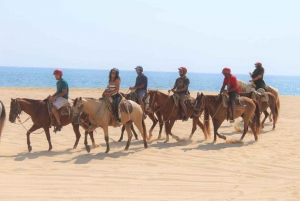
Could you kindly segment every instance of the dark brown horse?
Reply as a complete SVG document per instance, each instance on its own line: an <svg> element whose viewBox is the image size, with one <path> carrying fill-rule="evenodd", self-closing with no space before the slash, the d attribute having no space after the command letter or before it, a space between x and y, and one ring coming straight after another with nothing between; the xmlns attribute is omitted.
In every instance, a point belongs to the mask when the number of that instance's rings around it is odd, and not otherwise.
<svg viewBox="0 0 300 201"><path fill-rule="evenodd" d="M196 108L200 109L204 109L205 112L209 112L210 117L211 116L214 128L214 144L216 141L216 136L225 140L227 140L225 136L218 133L218 129L226 118L228 117L227 108L224 108L223 105L221 96L215 95L203 95L203 93L200 94L198 93L196 101ZM261 127L260 124L260 110L259 103L246 97L243 97L244 103L246 105L237 109L234 118L242 117L244 120L244 131L240 141L243 139L248 130L249 124L254 134L255 141L259 140L258 139L258 134L260 134ZM206 117L204 121L209 123L209 119Z"/></svg>
<svg viewBox="0 0 300 201"><path fill-rule="evenodd" d="M32 148L30 140L30 134L38 129L42 128L44 129L49 146L48 151L52 150L52 146L49 128L51 123L50 117L48 111L47 100L37 100L21 98L11 99L10 111L9 120L11 123L15 123L16 119L21 113L23 111L28 114L31 118L33 122L32 126L27 132L27 141L28 151L31 152ZM76 139L75 143L73 147L74 149L77 147L79 140L81 136L79 129L79 125L72 123L72 115L69 116L65 115L64 116L60 116L61 120L62 126L65 126L71 123L73 127L75 133ZM85 124L87 129L89 123L87 116L84 115L80 117ZM89 132L93 142L92 132Z"/></svg>
<svg viewBox="0 0 300 201"><path fill-rule="evenodd" d="M2 101L0 99L0 137L1 139L1 134L3 130L6 117L6 113L4 105Z"/></svg>
<svg viewBox="0 0 300 201"><path fill-rule="evenodd" d="M149 131L149 139L151 139L153 130L159 121L159 134L157 139L160 139L161 137L161 136L163 125L162 117L159 111L155 113L156 114L157 118L155 116L154 113L151 113L147 111L145 111L147 115L151 120L152 121L152 125ZM138 98L136 93L134 92L133 92L126 94L120 92L120 93L125 99L134 101L134 102L138 103ZM145 105L146 105L147 101L149 101L149 98L148 93L144 96L143 100ZM119 141L119 142L122 141L124 132L125 131L125 127L123 124L122 129L121 135ZM134 129L133 125L132 124L131 128L133 132L136 139L138 139L137 135Z"/></svg>
<svg viewBox="0 0 300 201"><path fill-rule="evenodd" d="M149 90L148 93L150 97L149 101L150 102L146 104L146 109L149 111L153 112L157 112L159 111L163 118L163 121L165 125L166 137L165 143L169 141L169 135L170 135L177 140L179 140L179 138L171 132L173 126L176 120L182 120L182 117L180 108L176 105L174 100L173 97L165 94L156 90ZM199 115L200 115L199 111L197 111L197 115L194 115L195 110L194 107L187 107L187 113L189 118L193 118L193 126L192 131L189 138L191 138L195 131L197 124L202 130L205 138L206 140L208 136L206 128L201 122L199 119ZM206 126L209 127L209 125Z"/></svg>
<svg viewBox="0 0 300 201"><path fill-rule="evenodd" d="M264 128L264 124L266 120L269 115L269 111L268 113L267 109L270 108L273 118L273 129L275 129L275 126L277 122L278 112L278 105L277 103L276 98L273 94L269 92L265 92L265 93L268 97L268 102L264 101L261 100L262 96L261 98L255 91L253 91L249 93L240 93L240 96L244 96L250 98L251 98L259 102L261 110L261 112L263 112L265 116L262 122L262 128Z"/></svg>

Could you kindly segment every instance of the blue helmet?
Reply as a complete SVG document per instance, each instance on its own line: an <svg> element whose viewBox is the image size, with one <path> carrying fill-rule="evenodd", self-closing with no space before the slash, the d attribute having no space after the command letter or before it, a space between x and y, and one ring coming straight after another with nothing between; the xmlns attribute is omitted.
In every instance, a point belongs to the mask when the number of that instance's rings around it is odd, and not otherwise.
<svg viewBox="0 0 300 201"><path fill-rule="evenodd" d="M139 70L142 72L143 72L143 67L142 66L138 66L134 69Z"/></svg>

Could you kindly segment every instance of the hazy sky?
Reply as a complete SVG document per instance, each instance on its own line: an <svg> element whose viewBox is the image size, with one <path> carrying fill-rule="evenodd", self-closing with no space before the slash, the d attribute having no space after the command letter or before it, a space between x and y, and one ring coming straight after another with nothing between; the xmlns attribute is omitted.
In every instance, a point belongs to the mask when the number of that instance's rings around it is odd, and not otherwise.
<svg viewBox="0 0 300 201"><path fill-rule="evenodd" d="M88 68L109 69L115 67L128 70L133 68L137 65L142 65L145 70L176 71L179 66L185 65L190 72L219 73L225 65L231 67L233 73L245 74L254 69L254 63L258 61L262 62L267 74L300 75L300 0L294 0L176 0L42 0L0 0L0 66L54 67L67 68Z"/></svg>

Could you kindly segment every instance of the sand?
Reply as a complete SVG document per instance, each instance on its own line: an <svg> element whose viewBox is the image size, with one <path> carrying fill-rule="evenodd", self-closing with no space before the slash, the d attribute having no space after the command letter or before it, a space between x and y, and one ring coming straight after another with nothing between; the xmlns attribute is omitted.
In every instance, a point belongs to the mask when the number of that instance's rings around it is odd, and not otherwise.
<svg viewBox="0 0 300 201"><path fill-rule="evenodd" d="M251 134L245 136L244 142L240 144L226 144L224 140L218 139L217 144L212 144L212 139L205 141L201 130L198 128L191 142L178 142L170 137L170 142L164 143L165 133L162 140L155 140L144 150L142 140L133 140L128 151L123 151L127 138L126 134L122 143L115 142L119 139L120 128L110 128L109 132L111 149L109 154L105 154L105 143L102 130L98 128L95 137L96 142L100 146L87 153L84 147L82 137L77 149L72 149L75 138L71 125L64 127L60 133L51 133L53 148L51 152L47 151L48 144L44 133L31 135L32 152L28 154L26 142L26 130L20 125L10 123L7 118L0 147L0 200L34 201L39 200L89 200L93 199L114 201L115 200L215 200L300 200L300 137L298 129L300 121L299 114L300 96L281 96L281 111L276 130L272 132L272 124L268 121L257 143ZM4 102L8 116L10 107L10 98L22 98L43 99L54 92L55 88L0 88L1 94L1 100ZM185 122L177 121L173 129L174 133L183 139L190 135L192 121ZM69 97L99 97L102 91L98 89L71 89ZM225 121L219 131L230 139L240 139L241 133L235 132L231 124ZM31 119L24 124L28 129L31 125ZM153 133L155 139L158 133L158 126ZM147 118L146 123L149 130L151 123ZM21 117L24 121L28 116L24 113ZM196 92L191 95L195 97Z"/></svg>

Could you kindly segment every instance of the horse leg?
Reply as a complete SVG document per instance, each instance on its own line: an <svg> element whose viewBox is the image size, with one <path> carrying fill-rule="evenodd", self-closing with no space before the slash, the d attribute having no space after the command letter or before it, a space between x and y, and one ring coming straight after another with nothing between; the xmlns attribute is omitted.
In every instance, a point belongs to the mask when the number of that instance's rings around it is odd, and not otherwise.
<svg viewBox="0 0 300 201"><path fill-rule="evenodd" d="M108 153L110 151L109 142L108 130L108 126L104 126L103 129L105 137L106 144L107 148L105 152L106 153Z"/></svg>
<svg viewBox="0 0 300 201"><path fill-rule="evenodd" d="M216 119L213 119L214 133L214 138L213 143L216 143L216 136L217 136L222 139L226 140L226 136L222 135L217 132L222 122Z"/></svg>
<svg viewBox="0 0 300 201"><path fill-rule="evenodd" d="M179 137L171 133L171 130L175 122L175 120L173 119L170 120L169 129L169 133L172 137L178 141L180 140Z"/></svg>
<svg viewBox="0 0 300 201"><path fill-rule="evenodd" d="M90 153L90 149L91 151L89 144L88 146L87 136L89 132L86 130L85 133L84 144L87 152Z"/></svg>
<svg viewBox="0 0 300 201"><path fill-rule="evenodd" d="M132 123L127 122L125 125L125 128L128 135L128 139L125 149L126 150L130 149L129 148L132 137L131 129Z"/></svg>
<svg viewBox="0 0 300 201"><path fill-rule="evenodd" d="M52 150L52 146L50 134L49 127L47 126L48 127L44 127L44 132L45 130L47 140L49 145L49 147L48 151L51 151Z"/></svg>
<svg viewBox="0 0 300 201"><path fill-rule="evenodd" d="M169 141L169 121L166 121L165 124L166 140L163 142L165 143Z"/></svg>
<svg viewBox="0 0 300 201"><path fill-rule="evenodd" d="M203 124L199 119L198 117L197 120L196 124L197 122L197 124L201 129L204 135L205 139L206 141L208 137L208 135L207 131Z"/></svg>
<svg viewBox="0 0 300 201"><path fill-rule="evenodd" d="M41 128L41 127L34 125L27 131L26 136L27 136L27 140L28 152L31 152L32 150L32 148L30 140L30 134L36 130L40 128Z"/></svg>
<svg viewBox="0 0 300 201"><path fill-rule="evenodd" d="M136 140L138 140L138 136L136 132L132 123L131 121L131 129L134 135Z"/></svg>
<svg viewBox="0 0 300 201"><path fill-rule="evenodd" d="M152 136L152 132L158 121L155 117L154 114L155 113L151 113L147 115L149 116L148 117L152 120L152 125L149 131L149 140L150 140Z"/></svg>
<svg viewBox="0 0 300 201"><path fill-rule="evenodd" d="M193 123L192 121L193 124L191 133L189 137L189 139L191 139L193 135L196 130L197 125L197 121L195 117L193 119Z"/></svg>
<svg viewBox="0 0 300 201"><path fill-rule="evenodd" d="M72 123L73 130L75 134L76 138L75 145L74 143L73 149L76 149L81 136L79 129L79 124L74 124Z"/></svg>
<svg viewBox="0 0 300 201"><path fill-rule="evenodd" d="M92 142L92 147L94 148L98 147L97 146L95 143L93 132L94 131L89 131L88 133Z"/></svg>
<svg viewBox="0 0 300 201"><path fill-rule="evenodd" d="M121 135L119 140L117 141L120 142L123 140L123 135L125 130L125 126L123 124L121 131Z"/></svg>
<svg viewBox="0 0 300 201"><path fill-rule="evenodd" d="M265 116L262 122L262 128L264 128L264 125L265 121L269 115L270 114L266 111L268 110L263 111L263 112Z"/></svg>

